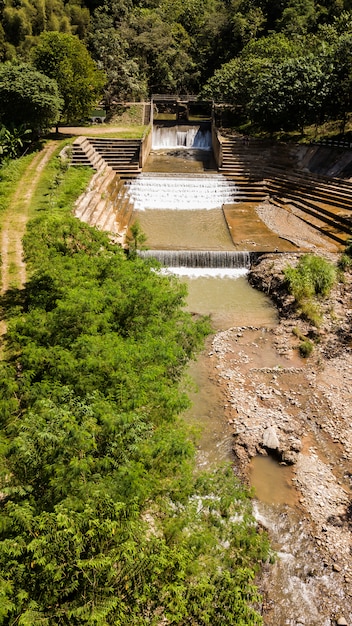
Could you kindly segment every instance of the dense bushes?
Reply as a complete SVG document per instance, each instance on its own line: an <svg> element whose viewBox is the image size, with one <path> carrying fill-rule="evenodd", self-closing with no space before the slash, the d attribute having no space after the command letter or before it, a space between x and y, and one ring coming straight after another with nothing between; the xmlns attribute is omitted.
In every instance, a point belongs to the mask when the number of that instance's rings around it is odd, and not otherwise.
<svg viewBox="0 0 352 626"><path fill-rule="evenodd" d="M323 298L328 295L336 279L336 269L334 265L323 258L315 255L307 254L301 257L296 268L288 267L283 271L288 284L288 288L294 297L303 315L313 323L318 326L320 322L320 316L317 298Z"/></svg>
<svg viewBox="0 0 352 626"><path fill-rule="evenodd" d="M64 199L72 198L73 181L81 173L54 169L48 205L37 198L39 213L29 226L25 244L30 278L24 289L5 294L2 303L7 315L6 358L1 362L0 389L1 424L0 485L1 494L0 561L0 624L45 625L132 625L182 624L246 626L262 622L255 609L258 598L253 577L268 553L266 536L257 533L247 494L228 467L212 473L195 472L193 443L179 414L189 401L178 389L185 363L196 354L209 327L207 320L194 321L183 309L185 290L177 280L159 274L156 267L134 256L130 259L104 235L71 217Z"/></svg>

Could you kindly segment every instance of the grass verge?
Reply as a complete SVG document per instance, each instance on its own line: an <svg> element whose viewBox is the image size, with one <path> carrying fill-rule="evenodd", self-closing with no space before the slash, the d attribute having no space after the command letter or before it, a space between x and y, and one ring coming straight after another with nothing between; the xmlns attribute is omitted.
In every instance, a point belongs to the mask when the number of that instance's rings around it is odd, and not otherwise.
<svg viewBox="0 0 352 626"><path fill-rule="evenodd" d="M43 171L31 199L29 211L29 215L33 216L37 213L44 211L54 213L66 206L68 211L73 210L74 202L84 190L95 172L92 168L83 166L81 167L70 167L68 161L60 157L60 153L70 142L66 140L59 142L58 146L50 160Z"/></svg>

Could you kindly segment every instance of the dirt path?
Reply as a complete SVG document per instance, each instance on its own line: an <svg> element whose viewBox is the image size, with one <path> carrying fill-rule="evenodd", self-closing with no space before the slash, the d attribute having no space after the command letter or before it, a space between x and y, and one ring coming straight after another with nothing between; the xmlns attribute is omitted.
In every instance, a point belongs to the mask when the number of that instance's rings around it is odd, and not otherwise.
<svg viewBox="0 0 352 626"><path fill-rule="evenodd" d="M39 180L41 173L57 146L57 142L49 141L42 151L37 154L26 170L17 188L10 205L3 216L1 232L1 257L2 261L1 276L1 292L4 293L10 286L21 287L24 285L26 278L25 264L23 260L23 256L22 239L25 231L31 199Z"/></svg>
<svg viewBox="0 0 352 626"><path fill-rule="evenodd" d="M101 136L118 133L122 133L131 132L131 126L125 126L127 127L120 126L110 125L102 125L82 127L73 127L65 126L59 127L59 131L60 135L65 136L70 136L74 135L81 136Z"/></svg>
<svg viewBox="0 0 352 626"><path fill-rule="evenodd" d="M23 250L22 241L25 231L29 215L29 210L31 199L39 180L42 171L57 147L57 142L49 141L45 146L35 157L29 165L17 186L16 191L9 206L2 217L0 240L1 276L1 293L3 294L11 287L22 288L26 280L26 270L23 258ZM0 322L0 337L4 335L6 331L6 324L3 318Z"/></svg>

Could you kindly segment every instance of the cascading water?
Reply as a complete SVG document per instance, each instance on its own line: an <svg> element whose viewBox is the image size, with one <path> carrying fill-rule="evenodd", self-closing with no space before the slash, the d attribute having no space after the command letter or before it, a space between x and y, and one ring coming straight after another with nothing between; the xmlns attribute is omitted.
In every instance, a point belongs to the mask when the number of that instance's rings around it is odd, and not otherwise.
<svg viewBox="0 0 352 626"><path fill-rule="evenodd" d="M161 170L149 163L150 176L143 175L130 183L130 193L137 209L135 215L147 237L147 244L151 249L142 255L156 258L167 266L164 270L183 274L182 280L188 285L187 309L193 313L210 315L215 329L222 330L238 327L237 337L242 337L245 327L252 327L257 336L249 340L261 364L265 354L265 344L262 340L267 328L276 324L276 312L264 295L251 288L244 276L237 273L248 272L248 253L240 253L238 259L242 267L220 267L221 263L235 264L236 252L221 207L223 203L236 203L236 190L220 175L198 174L199 169L191 170L193 155L189 158L185 169L186 158L175 156L168 162L170 151L165 157L165 164ZM269 531L277 557L275 565L268 566L268 575L263 582L265 625L270 626L332 626L331 620L322 616L320 604L334 585L334 572L328 573L310 537L308 524L294 507L287 505L274 505L257 502L253 508L258 524L265 526ZM185 418L193 424L205 426L205 436L199 447L199 460L201 466L221 462L230 457L234 431L227 428L223 398L217 396L217 386L212 390L209 384L209 353L204 353L199 360L204 359L204 374L197 379L201 401L195 399L192 411ZM160 171L173 171L178 157L184 161L176 171L191 173L187 177L174 174L161 175ZM208 185L217 189L216 193L211 192L210 211L206 198L210 190ZM207 267L198 267L204 262L209 249L213 254L209 254ZM213 272L222 278L209 278ZM273 491L276 487L274 480L270 483ZM194 275L199 272L203 275L194 279ZM218 187L223 189L219 198ZM217 256L221 250L227 254ZM187 199L183 197L185 186ZM216 219L210 221L214 212ZM194 367L200 369L198 362Z"/></svg>
<svg viewBox="0 0 352 626"><path fill-rule="evenodd" d="M153 258L166 267L166 272L175 274L189 278L234 278L238 278L246 275L250 266L250 253L239 251L233 252L233 251L167 250L150 250L146 251L139 251L139 255L143 258Z"/></svg>
<svg viewBox="0 0 352 626"><path fill-rule="evenodd" d="M189 126L185 125L176 125L174 126L154 126L153 130L152 145L152 150L185 148L188 149L211 150L212 146L212 142L211 131L206 126L205 128L198 125L193 125Z"/></svg>
<svg viewBox="0 0 352 626"><path fill-rule="evenodd" d="M247 270L250 265L250 253L245 251L208 251L164 250L150 250L146 251L140 251L139 255L144 258L154 258L166 266L175 268L179 267L204 268L230 268Z"/></svg>
<svg viewBox="0 0 352 626"><path fill-rule="evenodd" d="M175 175L171 176L154 174L142 174L126 183L127 190L136 210L156 209L167 210L189 210L221 208L222 205L235 202L236 186L221 175L201 175L183 176Z"/></svg>
<svg viewBox="0 0 352 626"><path fill-rule="evenodd" d="M265 593L270 598L274 597L276 601L272 606L270 613L269 623L291 626L303 625L316 626L331 626L331 619L322 616L321 607L321 598L329 595L329 591L334 585L334 575L325 571L322 556L312 545L310 529L306 519L301 517L293 508L282 506L272 506L259 502L254 502L254 516L270 533L273 548L277 550L277 558L269 573Z"/></svg>

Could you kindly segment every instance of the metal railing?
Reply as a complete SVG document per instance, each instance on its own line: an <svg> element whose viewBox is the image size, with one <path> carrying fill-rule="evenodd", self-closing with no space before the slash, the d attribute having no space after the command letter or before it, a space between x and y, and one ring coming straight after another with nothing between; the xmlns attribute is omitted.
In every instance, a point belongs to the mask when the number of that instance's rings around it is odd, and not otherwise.
<svg viewBox="0 0 352 626"><path fill-rule="evenodd" d="M352 147L352 142L350 142L346 140L339 140L329 139L325 138L327 139L316 140L311 142L311 145L319 145L331 147L335 147L342 148L351 149Z"/></svg>

